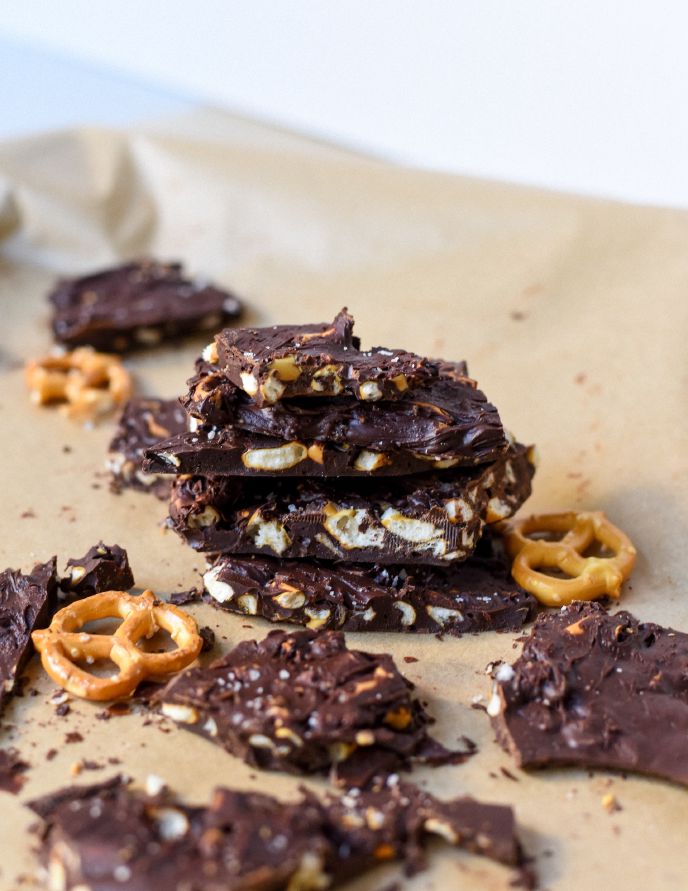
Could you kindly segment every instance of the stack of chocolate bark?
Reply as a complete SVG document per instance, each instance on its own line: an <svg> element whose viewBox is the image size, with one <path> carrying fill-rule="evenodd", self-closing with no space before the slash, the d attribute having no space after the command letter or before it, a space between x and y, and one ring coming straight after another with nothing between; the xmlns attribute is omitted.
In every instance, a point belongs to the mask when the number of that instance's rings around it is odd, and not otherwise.
<svg viewBox="0 0 688 891"><path fill-rule="evenodd" d="M534 600L513 583L504 564L493 555L485 532L490 524L513 514L529 496L534 469L531 450L508 437L497 412L469 376L465 364L429 359L402 350L377 347L363 351L353 331L353 318L343 309L331 323L222 330L200 358L184 402L192 427L146 450L144 473L176 475L170 501L170 524L193 547L208 554L212 563L204 577L207 594L226 609L316 628L459 633L492 629L516 629L535 614Z"/></svg>

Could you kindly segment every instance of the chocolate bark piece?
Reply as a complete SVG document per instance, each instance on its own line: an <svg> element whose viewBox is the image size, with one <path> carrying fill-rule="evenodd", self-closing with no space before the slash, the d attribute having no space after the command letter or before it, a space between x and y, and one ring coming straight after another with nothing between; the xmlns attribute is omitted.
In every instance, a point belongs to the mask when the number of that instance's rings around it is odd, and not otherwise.
<svg viewBox="0 0 688 891"><path fill-rule="evenodd" d="M287 441L250 433L231 427L220 428L202 428L179 434L145 451L142 466L143 473L166 474L191 474L233 476L316 477L328 478L341 477L402 476L427 472L431 468L448 469L460 463L458 458L436 460L397 450L387 452L323 442Z"/></svg>
<svg viewBox="0 0 688 891"><path fill-rule="evenodd" d="M522 654L513 666L502 666L496 675L495 692L488 709L500 742L523 768L573 766L606 768L650 774L688 785L688 634L650 623L642 623L625 611L610 615L600 604L577 602L558 611L541 615L524 645Z"/></svg>
<svg viewBox="0 0 688 891"><path fill-rule="evenodd" d="M390 860L402 860L409 875L425 867L423 846L433 837L516 867L524 860L512 810L505 806L481 803L468 797L442 801L410 784L394 783L375 790L320 799L303 789L300 799L284 802L265 794L216 787L207 806L185 804L168 795L151 796L128 788L123 780L96 785L65 789L28 804L44 821L39 829L40 853L51 886L70 891L86 887L94 891L168 891L174 887L192 891L275 891L287 888L329 888Z"/></svg>
<svg viewBox="0 0 688 891"><path fill-rule="evenodd" d="M53 331L56 340L70 347L90 345L101 351L124 352L137 348L155 346L163 341L198 332L215 330L240 315L243 306L236 296L201 279L192 280L185 277L181 263L163 263L148 259L142 259L80 277L60 280L48 297L54 308Z"/></svg>
<svg viewBox="0 0 688 891"><path fill-rule="evenodd" d="M173 487L170 503L171 526L196 549L207 552L241 554L256 553L287 558L313 557L318 559L373 563L422 563L445 565L466 559L473 552L486 524L513 514L530 494L533 470L531 450L516 444L500 459L484 467L441 471L417 476L381 479L339 480L301 480L256 479L249 488L241 479L196 476L179 478Z"/></svg>
<svg viewBox="0 0 688 891"><path fill-rule="evenodd" d="M421 390L412 390L398 400L390 402L363 402L351 396L291 399L260 407L214 366L199 359L196 375L188 381L189 389L182 402L193 419L190 426L231 427L288 441L335 443L355 448L406 454L423 459L447 462L445 466L486 463L498 457L506 448L507 440L497 411L467 374L465 363L440 362L438 378Z"/></svg>
<svg viewBox="0 0 688 891"><path fill-rule="evenodd" d="M332 322L306 325L279 325L263 328L224 329L215 337L215 349L207 350L209 361L215 361L229 380L242 389L259 405L273 404L283 398L301 396L338 396L346 391L360 400L373 402L382 399L399 399L407 390L422 386L437 377L438 365L430 360L402 350L376 347L366 351L360 351L358 340L352 336L353 319L344 308Z"/></svg>
<svg viewBox="0 0 688 891"><path fill-rule="evenodd" d="M441 633L456 635L486 631L517 631L536 616L536 600L512 581L507 567L495 558L470 557L467 561L450 567L362 565L333 566L321 561L287 561L261 556L240 557L221 554L203 576L207 600L229 611L262 617L274 622L290 622L318 629L330 628L356 632Z"/></svg>
<svg viewBox="0 0 688 891"><path fill-rule="evenodd" d="M348 649L342 632L303 630L290 633L275 629L262 641L245 641L207 667L193 668L176 676L154 698L163 713L257 767L304 774L329 772L332 779L340 785L367 786L372 779L410 768L414 762L447 763L463 761L472 751L450 752L428 735L429 715L412 694L413 685L399 673L391 656Z"/></svg>
<svg viewBox="0 0 688 891"><path fill-rule="evenodd" d="M118 421L118 428L109 447L107 466L111 474L111 488L116 494L127 488L151 493L165 501L169 496L171 484L168 478L157 474L144 472L142 468L143 455L146 449L171 436L187 429L187 417L177 399L165 400L153 398L139 398L128 401Z"/></svg>
<svg viewBox="0 0 688 891"><path fill-rule="evenodd" d="M60 589L70 597L85 597L105 591L116 590L128 591L135 583L132 571L129 564L127 552L117 545L107 546L101 541L96 545L90 548L82 558L70 558L67 563L65 573L60 582Z"/></svg>
<svg viewBox="0 0 688 891"><path fill-rule="evenodd" d="M31 631L48 626L56 605L58 583L56 571L56 557L44 564L36 564L28 575L8 568L0 574L0 711L12 693L19 674L33 652Z"/></svg>

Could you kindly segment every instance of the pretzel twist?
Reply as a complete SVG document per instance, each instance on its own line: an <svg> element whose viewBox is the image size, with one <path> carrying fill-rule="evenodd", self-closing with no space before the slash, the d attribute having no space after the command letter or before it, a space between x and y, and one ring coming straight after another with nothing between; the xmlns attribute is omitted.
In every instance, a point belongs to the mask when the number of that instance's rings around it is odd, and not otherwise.
<svg viewBox="0 0 688 891"><path fill-rule="evenodd" d="M515 580L546 606L560 606L576 600L591 600L606 594L613 598L619 598L621 584L632 572L636 558L636 550L629 538L608 520L602 511L590 512L568 512L557 514L537 515L522 519L505 521L499 528L504 537L507 552L513 560L511 572ZM612 557L582 556L595 541L612 552ZM529 537L539 533L563 534L559 540L554 541ZM537 571L541 569L558 569L569 578L560 578Z"/></svg>
<svg viewBox="0 0 688 891"><path fill-rule="evenodd" d="M133 596L121 591L107 591L75 602L58 611L47 629L32 632L33 643L40 653L43 666L54 681L75 696L98 701L122 698L130 695L141 681L149 677L160 677L179 671L191 663L201 651L202 641L193 618L175 606L157 600L148 589L139 596ZM174 650L159 653L147 653L137 645L140 640L151 637L160 629L167 630L177 646ZM97 677L75 664L77 660L90 664L101 659L110 659L120 669L113 677ZM113 634L100 634L80 631L89 622L107 618L122 618L122 623Z"/></svg>
<svg viewBox="0 0 688 891"><path fill-rule="evenodd" d="M90 347L80 347L70 352L29 361L26 366L25 373L32 401L39 405L62 403L61 409L69 418L90 420L107 413L130 398L132 391L131 377L117 356L97 352Z"/></svg>

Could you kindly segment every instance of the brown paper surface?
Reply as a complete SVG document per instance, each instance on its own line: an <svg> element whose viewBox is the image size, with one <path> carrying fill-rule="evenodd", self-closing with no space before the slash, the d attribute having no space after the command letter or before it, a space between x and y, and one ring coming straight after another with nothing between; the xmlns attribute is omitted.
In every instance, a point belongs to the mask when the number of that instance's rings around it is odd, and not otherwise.
<svg viewBox="0 0 688 891"><path fill-rule="evenodd" d="M246 296L254 322L303 322L329 318L345 303L354 314L364 343L406 347L418 352L468 360L470 369L520 439L538 444L541 460L529 509L600 508L629 533L640 550L637 568L622 603L638 616L688 630L685 555L688 514L687 466L688 213L609 203L442 175L405 170L210 111L129 133L84 130L0 145L0 415L3 467L0 566L23 567L58 553L60 567L100 539L127 547L138 584L161 594L193 586L202 561L172 535L160 532L165 505L145 495L112 496L101 470L112 423L88 431L28 402L19 365L50 347L46 290L56 273L84 271L141 251L178 259ZM489 696L488 661L517 655L512 635L485 634L462 639L350 634L350 645L393 653L437 718L436 735L448 745L466 733L481 751L464 766L416 769L414 778L441 795L466 793L515 806L526 847L535 856L544 889L678 889L687 883L686 790L653 779L569 770L522 774L496 744L485 714L469 707L475 695ZM156 772L188 800L205 801L216 783L296 795L297 780L280 774L260 774L208 742L174 727L167 734L138 715L95 721L101 706L73 701L70 715L58 718L47 698L53 688L34 660L28 674L39 695L16 699L3 714L0 746L15 745L32 765L20 797L0 794L0 889L12 889L36 867L26 829L33 820L21 802L74 781L69 766L83 757L106 765L102 771L84 772L76 782L97 781L117 770L110 758L139 781ZM511 877L507 869L437 845L427 872L403 884L411 889L506 889ZM145 353L128 360L141 392L171 396L181 393L199 346L199 342ZM219 634L217 653L246 637L264 635L271 626L202 607L193 611ZM390 865L349 886L374 891L401 873ZM608 815L600 801L604 793L613 792L623 809ZM65 744L65 733L80 731L82 743ZM502 766L516 774L517 783L500 772Z"/></svg>

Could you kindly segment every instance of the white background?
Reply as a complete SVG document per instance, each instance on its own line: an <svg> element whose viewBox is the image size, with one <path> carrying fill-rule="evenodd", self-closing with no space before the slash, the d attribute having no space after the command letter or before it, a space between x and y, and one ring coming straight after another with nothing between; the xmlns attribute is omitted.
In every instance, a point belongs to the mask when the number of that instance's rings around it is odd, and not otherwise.
<svg viewBox="0 0 688 891"><path fill-rule="evenodd" d="M688 4L674 0L347 0L0 0L0 136L82 122L119 124L207 102L416 165L645 202L688 206Z"/></svg>

